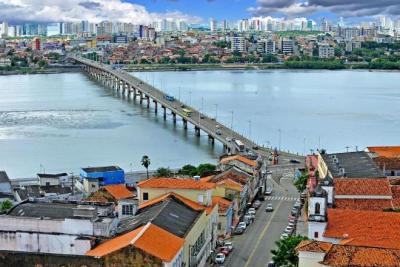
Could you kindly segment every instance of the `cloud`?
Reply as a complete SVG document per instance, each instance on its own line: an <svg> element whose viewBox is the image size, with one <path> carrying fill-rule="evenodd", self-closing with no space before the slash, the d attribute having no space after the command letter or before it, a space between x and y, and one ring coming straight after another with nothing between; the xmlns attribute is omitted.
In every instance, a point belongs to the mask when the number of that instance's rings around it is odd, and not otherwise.
<svg viewBox="0 0 400 267"><path fill-rule="evenodd" d="M371 16L383 14L388 15L393 15L397 16L400 15L400 0L257 0L257 5L248 9L253 15L264 16L279 13L289 16L308 15L321 11L329 11L341 16L350 17L356 17Z"/></svg>
<svg viewBox="0 0 400 267"><path fill-rule="evenodd" d="M128 3L121 0L0 0L0 19L7 21L23 21L50 22L69 21L73 22L85 20L96 23L106 20L138 24L148 24L157 19L180 19L193 22L198 22L202 20L201 18L187 15L177 11L165 13L154 13L148 12L144 6L138 4Z"/></svg>

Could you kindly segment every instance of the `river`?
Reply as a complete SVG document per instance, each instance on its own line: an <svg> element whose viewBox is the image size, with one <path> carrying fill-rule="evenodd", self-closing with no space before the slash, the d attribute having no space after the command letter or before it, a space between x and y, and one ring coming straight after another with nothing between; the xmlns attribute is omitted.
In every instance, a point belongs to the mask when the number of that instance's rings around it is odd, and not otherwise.
<svg viewBox="0 0 400 267"><path fill-rule="evenodd" d="M250 137L262 145L276 147L300 153L309 153L310 149L325 148L328 152L363 149L368 145L397 145L400 133L400 88L400 75L396 72L340 71L298 71L272 70L268 71L205 71L183 72L144 72L132 74L144 79L178 98L212 116ZM147 154L151 159L151 169L163 166L178 167L188 163L215 162L222 149L220 145L210 146L205 135L197 139L192 129L185 133L181 124L173 125L171 115L165 123L160 115L155 117L154 110L148 110L134 103L122 100L81 73L68 73L64 74L0 76L0 169L6 170L11 177L32 177L39 171L54 172L78 172L80 167L116 164L127 170L144 169L140 164L141 155Z"/></svg>

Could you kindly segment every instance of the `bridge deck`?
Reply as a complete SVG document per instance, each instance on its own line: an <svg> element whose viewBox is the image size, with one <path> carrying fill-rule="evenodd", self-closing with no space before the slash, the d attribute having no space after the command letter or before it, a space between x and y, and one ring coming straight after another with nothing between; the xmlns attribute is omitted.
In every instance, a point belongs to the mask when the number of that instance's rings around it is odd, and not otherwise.
<svg viewBox="0 0 400 267"><path fill-rule="evenodd" d="M122 81L136 88L147 96L154 100L177 115L183 118L209 135L222 143L228 147L232 147L232 144L229 138L233 138L242 142L246 148L261 156L268 156L271 151L267 149L253 149L258 145L251 140L227 127L221 123L189 106L187 104L175 99L174 101L169 101L165 99L165 93L154 87L122 70L114 69L111 66L103 64L90 60L79 57L71 57L76 61L88 66L110 73ZM303 159L302 157L294 154L285 153L281 153L281 157L289 158ZM185 115L182 107L183 105L192 111L192 115L189 117ZM218 128L220 132L220 135L215 132Z"/></svg>

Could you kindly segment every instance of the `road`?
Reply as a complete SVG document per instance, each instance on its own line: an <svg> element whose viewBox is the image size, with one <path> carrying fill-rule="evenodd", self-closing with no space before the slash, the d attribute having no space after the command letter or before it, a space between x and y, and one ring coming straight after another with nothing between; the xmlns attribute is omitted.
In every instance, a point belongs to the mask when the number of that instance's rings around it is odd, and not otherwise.
<svg viewBox="0 0 400 267"><path fill-rule="evenodd" d="M265 267L272 258L271 249L275 248L275 241L280 239L280 237L287 225L289 213L295 201L298 197L297 192L291 181L286 178L284 178L280 184L273 181L267 181L274 186L274 191L272 195L267 197L257 212L255 221L251 224L248 227L243 235L236 235L232 237L234 251L228 256L226 262L222 265L232 267ZM265 212L266 203L272 203L274 208L274 212ZM291 172L286 175L291 177Z"/></svg>

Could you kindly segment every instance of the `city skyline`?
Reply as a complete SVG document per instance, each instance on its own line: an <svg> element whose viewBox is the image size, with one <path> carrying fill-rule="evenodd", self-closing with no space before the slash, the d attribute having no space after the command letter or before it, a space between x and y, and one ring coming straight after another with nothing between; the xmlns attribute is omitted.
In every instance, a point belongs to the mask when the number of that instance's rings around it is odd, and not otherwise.
<svg viewBox="0 0 400 267"><path fill-rule="evenodd" d="M300 18L308 18L318 21L324 18L334 21L338 21L340 17L344 17L349 23L358 23L364 21L376 20L378 16L383 15L397 18L400 13L400 4L393 0L386 0L377 2L371 1L354 1L350 3L341 0L331 1L313 0L309 1L297 0L203 0L196 1L182 0L154 0L150 1L142 0L115 0L111 1L101 0L71 0L65 1L57 0L49 1L17 0L0 0L0 20L12 22L39 22L76 21L85 20L96 23L109 20L137 24L147 24L160 19L172 19L183 20L189 23L208 23L209 19L236 21L244 18L259 17L271 17L291 19ZM229 4L229 11L225 8ZM220 10L227 10L225 13Z"/></svg>

